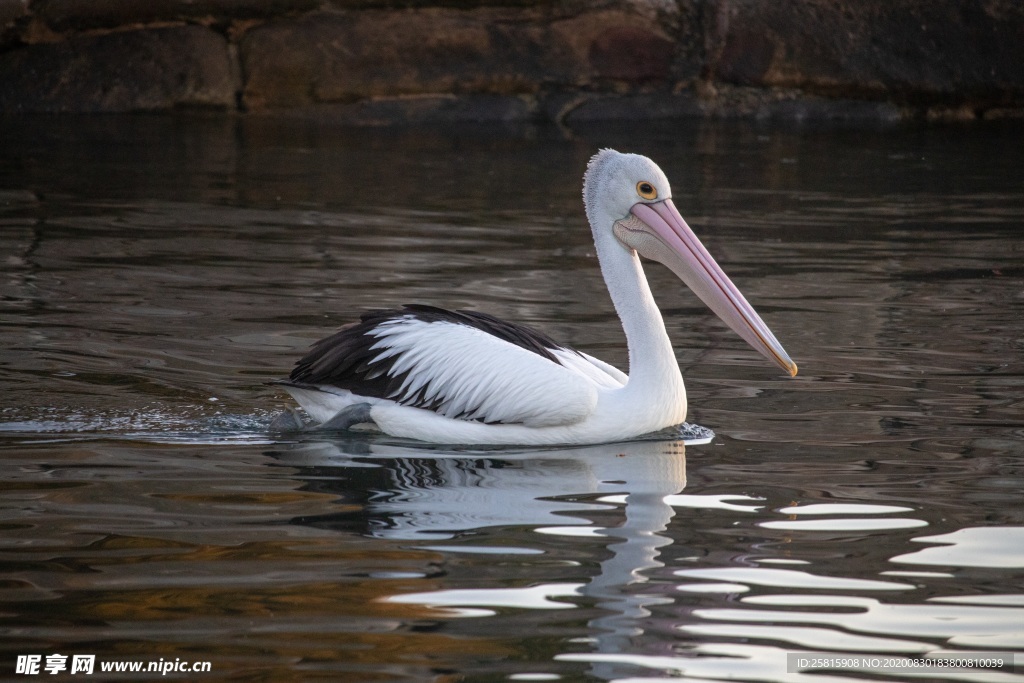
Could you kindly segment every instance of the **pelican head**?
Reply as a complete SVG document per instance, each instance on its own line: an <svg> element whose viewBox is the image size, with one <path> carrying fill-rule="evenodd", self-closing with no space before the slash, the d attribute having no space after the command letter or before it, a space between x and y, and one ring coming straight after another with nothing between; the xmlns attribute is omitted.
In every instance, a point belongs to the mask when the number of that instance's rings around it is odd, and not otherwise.
<svg viewBox="0 0 1024 683"><path fill-rule="evenodd" d="M672 201L670 185L663 171L651 160L643 156L605 149L591 159L584 180L584 198L588 217L597 240L605 237L601 233L611 232L620 244L644 257L661 263L671 270L732 329L758 351L793 376L797 374L797 367L765 323L707 251L679 213Z"/></svg>

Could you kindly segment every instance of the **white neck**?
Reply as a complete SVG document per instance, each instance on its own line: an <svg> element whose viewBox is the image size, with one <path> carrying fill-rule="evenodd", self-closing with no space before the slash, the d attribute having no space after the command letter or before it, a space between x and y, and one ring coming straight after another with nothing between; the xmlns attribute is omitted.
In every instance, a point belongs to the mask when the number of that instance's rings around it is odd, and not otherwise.
<svg viewBox="0 0 1024 683"><path fill-rule="evenodd" d="M609 216L594 216L590 220L605 223L594 227L595 244L603 275L626 336L629 355L629 381L622 391L629 396L630 402L653 403L663 408L681 401L683 413L685 417L685 394L682 377L660 312L652 295L638 256L635 251L624 246L614 236L610 229L615 219Z"/></svg>

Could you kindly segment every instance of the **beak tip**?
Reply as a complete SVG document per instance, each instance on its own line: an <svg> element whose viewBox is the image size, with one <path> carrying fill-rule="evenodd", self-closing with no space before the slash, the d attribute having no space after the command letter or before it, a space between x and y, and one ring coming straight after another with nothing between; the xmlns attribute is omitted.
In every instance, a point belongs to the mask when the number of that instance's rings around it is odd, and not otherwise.
<svg viewBox="0 0 1024 683"><path fill-rule="evenodd" d="M798 372L798 368L795 363L791 361L786 369L787 369L791 377L795 377Z"/></svg>

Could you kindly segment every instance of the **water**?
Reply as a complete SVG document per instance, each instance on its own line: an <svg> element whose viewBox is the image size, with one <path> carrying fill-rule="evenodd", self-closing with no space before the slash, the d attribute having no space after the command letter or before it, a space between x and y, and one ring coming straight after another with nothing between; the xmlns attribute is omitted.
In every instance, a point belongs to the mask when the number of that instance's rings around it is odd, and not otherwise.
<svg viewBox="0 0 1024 683"><path fill-rule="evenodd" d="M104 661L210 661L209 674L169 673L180 680L643 680L1024 680L1024 208L1019 126L859 129L767 128L744 124L635 125L596 129L337 130L318 123L267 119L61 118L6 119L0 147L0 349L0 624L2 669L11 676L19 654L95 654L99 680ZM667 170L680 210L787 347L802 373L787 379L717 321L659 265L647 267L688 384L692 419L719 434L707 447L657 441L541 451L425 448L386 439L276 438L262 427L288 401L267 382L284 375L309 344L364 308L418 302L477 308L540 327L559 339L622 366L626 354L581 215L579 180L587 158L601 145L648 153ZM914 673L842 669L831 675L787 670L788 653L902 655L969 652L1017 653L1018 673Z"/></svg>

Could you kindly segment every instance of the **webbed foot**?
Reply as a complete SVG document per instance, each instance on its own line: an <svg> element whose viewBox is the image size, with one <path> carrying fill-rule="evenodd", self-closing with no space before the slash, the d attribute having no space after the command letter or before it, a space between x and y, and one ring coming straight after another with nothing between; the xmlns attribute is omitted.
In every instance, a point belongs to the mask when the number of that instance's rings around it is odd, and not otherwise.
<svg viewBox="0 0 1024 683"><path fill-rule="evenodd" d="M268 430L283 432L301 431L306 428L302 418L294 408L288 407L275 417L268 426Z"/></svg>
<svg viewBox="0 0 1024 683"><path fill-rule="evenodd" d="M348 431L353 425L366 423L374 424L370 415L371 403L356 403L341 410L331 418L323 423L307 425L295 408L288 407L273 419L268 426L268 430L282 432L317 432Z"/></svg>
<svg viewBox="0 0 1024 683"><path fill-rule="evenodd" d="M311 428L316 431L345 431L350 429L353 425L364 423L373 423L370 413L371 408L371 404L365 402L353 404L339 411L338 413L328 420Z"/></svg>

